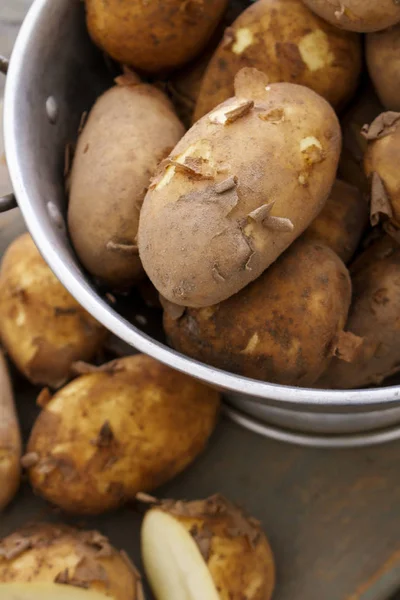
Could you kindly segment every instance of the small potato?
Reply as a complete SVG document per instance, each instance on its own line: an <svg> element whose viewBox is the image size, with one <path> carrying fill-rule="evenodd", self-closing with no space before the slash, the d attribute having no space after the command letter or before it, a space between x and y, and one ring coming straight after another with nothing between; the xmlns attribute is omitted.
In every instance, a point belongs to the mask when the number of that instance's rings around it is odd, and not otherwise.
<svg viewBox="0 0 400 600"><path fill-rule="evenodd" d="M127 75L118 79L119 84L109 90L98 99L79 138L71 173L68 217L69 231L75 250L84 267L104 284L118 290L132 287L144 274L138 254L136 239L141 206L152 176L161 160L165 158L184 134L184 128L178 119L168 98L153 86L135 83L131 76Z"/></svg>
<svg viewBox="0 0 400 600"><path fill-rule="evenodd" d="M325 205L321 212L305 232L303 238L317 241L326 245L334 251L346 264L350 261L358 247L368 222L368 204L357 188L337 179Z"/></svg>
<svg viewBox="0 0 400 600"><path fill-rule="evenodd" d="M349 389L381 384L385 378L400 371L400 246L387 235L364 252L355 262L351 268L351 273L354 292L353 300L346 329L360 338L362 342L354 360L350 364L334 358L326 372L316 385L321 388L330 388Z"/></svg>
<svg viewBox="0 0 400 600"><path fill-rule="evenodd" d="M188 62L201 52L206 45L221 18L229 0L154 0L150 1L132 0L85 0L87 16L87 26L93 41L116 60L145 72L153 73L178 67Z"/></svg>
<svg viewBox="0 0 400 600"><path fill-rule="evenodd" d="M400 174L398 158L400 151L400 113L386 112L381 115L368 127L364 131L368 144L364 161L365 171L371 182L371 225L377 225L381 220L389 232L400 239Z"/></svg>
<svg viewBox="0 0 400 600"><path fill-rule="evenodd" d="M145 516L142 528L142 553L145 570L156 600L230 600L234 599L259 600L270 600L275 586L275 571L274 558L268 541L258 522L254 519L248 517L238 508L219 495L203 501L185 502L166 501L150 509Z"/></svg>
<svg viewBox="0 0 400 600"><path fill-rule="evenodd" d="M362 87L357 99L345 114L341 122L343 135L343 147L340 159L338 177L358 188L365 195L369 195L370 189L370 185L364 171L364 156L367 146L367 142L362 134L362 128L366 123L370 123L379 115L383 112L383 108L378 99L371 85L367 85Z"/></svg>
<svg viewBox="0 0 400 600"><path fill-rule="evenodd" d="M21 473L20 462L22 447L20 430L14 400L12 387L6 363L3 354L0 349L0 512L4 509L14 497L19 486Z"/></svg>
<svg viewBox="0 0 400 600"><path fill-rule="evenodd" d="M144 355L137 355L118 360L80 377L55 394L43 409L33 428L24 462L28 465L31 484L38 493L67 512L79 514L98 514L122 505L124 501L134 498L139 491L150 491L177 475L195 459L204 448L216 424L220 402L219 394L188 376L177 372Z"/></svg>
<svg viewBox="0 0 400 600"><path fill-rule="evenodd" d="M0 542L0 597L5 600L144 600L143 591L139 574L124 552L119 553L111 546L107 538L96 531L81 531L59 524L42 524L38 523L15 532Z"/></svg>
<svg viewBox="0 0 400 600"><path fill-rule="evenodd" d="M253 69L243 69L236 78L236 97L228 100L193 126L160 167L144 201L139 224L139 251L144 268L155 287L168 301L181 306L199 307L210 306L230 297L259 276L309 225L321 210L334 183L341 147L341 132L336 116L328 103L314 92L304 87L286 83L268 85L263 74Z"/></svg>
<svg viewBox="0 0 400 600"><path fill-rule="evenodd" d="M215 306L198 310L188 308L179 319L165 311L164 316L164 329L173 347L184 354L213 366L251 378L287 385L307 386L316 381L326 368L335 350L346 321L351 299L351 284L347 269L333 251L317 242L300 239L294 244L266 271L254 282L227 300Z"/></svg>
<svg viewBox="0 0 400 600"><path fill-rule="evenodd" d="M398 25L384 31L370 34L366 36L366 53L368 69L369 73L379 97L386 110L400 111L400 23Z"/></svg>
<svg viewBox="0 0 400 600"><path fill-rule="evenodd" d="M42 258L29 234L23 234L10 245L3 258L0 273L0 335L2 343L19 370L31 383L58 387L67 381L71 374L71 365L78 360L91 360L101 348L107 336L107 331L79 305L58 280Z"/></svg>
<svg viewBox="0 0 400 600"><path fill-rule="evenodd" d="M343 0L303 0L306 5L318 15L339 28L351 31L360 32L372 32L382 30L395 24L400 22L400 4L395 0L346 0L345 4Z"/></svg>
<svg viewBox="0 0 400 600"><path fill-rule="evenodd" d="M225 36L210 62L203 80L194 117L196 121L224 101L234 95L234 79L238 71L244 67L254 67L265 73L270 83L283 82L296 83L311 88L322 96L336 108L341 108L352 96L356 88L362 65L362 49L360 35L342 31L325 22L310 11L301 0L259 0L242 13L232 26L226 30Z"/></svg>

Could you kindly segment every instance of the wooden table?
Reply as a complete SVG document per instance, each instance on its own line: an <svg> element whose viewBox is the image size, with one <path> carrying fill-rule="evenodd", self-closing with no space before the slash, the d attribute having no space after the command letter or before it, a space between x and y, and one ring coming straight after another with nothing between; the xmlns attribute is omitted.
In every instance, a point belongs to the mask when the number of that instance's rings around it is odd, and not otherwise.
<svg viewBox="0 0 400 600"><path fill-rule="evenodd" d="M377 448L340 451L323 451L288 446L259 437L223 419L204 455L185 473L160 492L164 496L194 498L208 495L219 491L242 504L263 522L276 554L278 569L278 583L275 600L386 600L400 585L400 443ZM132 509L128 508L117 513L87 522L87 526L96 526L109 536L116 545L124 549L140 564L138 541L140 518ZM31 519L55 518L53 513L25 484L11 507L0 519L0 536ZM0 0L0 53L9 54L21 20L30 0ZM37 392L18 379L16 386L18 406L26 438L37 411L34 401ZM18 210L0 218L0 254L10 233L12 238L23 226ZM0 141L0 193L5 193L9 187ZM0 81L0 98L4 83Z"/></svg>

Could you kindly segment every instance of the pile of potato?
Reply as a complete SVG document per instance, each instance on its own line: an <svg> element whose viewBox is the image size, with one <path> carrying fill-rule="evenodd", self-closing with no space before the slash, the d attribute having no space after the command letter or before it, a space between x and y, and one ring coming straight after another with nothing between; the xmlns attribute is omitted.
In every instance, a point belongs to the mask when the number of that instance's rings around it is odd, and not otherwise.
<svg viewBox="0 0 400 600"><path fill-rule="evenodd" d="M85 0L88 30L95 44L122 67L114 85L97 99L77 137L71 168L67 175L69 237L83 267L107 297L144 295L152 306L162 306L164 331L171 346L188 356L242 376L285 385L346 389L377 385L400 369L400 170L400 2L393 0L162 0ZM218 421L220 393L143 355L125 356L106 362L108 333L62 287L40 256L28 233L8 247L0 271L0 337L3 349L23 376L44 388L37 399L41 410L23 450L7 363L0 357L0 510L6 506L16 493L23 467L35 492L66 513L98 515L133 501L147 504L142 531L142 554L146 573L157 600L235 599L270 600L274 585L274 560L261 525L219 495L197 502L159 501L141 493L154 490L188 467L204 448ZM12 534L0 543L0 597L15 600L58 597L75 600L143 600L141 578L135 567L98 532L75 530L61 525L37 524Z"/></svg>

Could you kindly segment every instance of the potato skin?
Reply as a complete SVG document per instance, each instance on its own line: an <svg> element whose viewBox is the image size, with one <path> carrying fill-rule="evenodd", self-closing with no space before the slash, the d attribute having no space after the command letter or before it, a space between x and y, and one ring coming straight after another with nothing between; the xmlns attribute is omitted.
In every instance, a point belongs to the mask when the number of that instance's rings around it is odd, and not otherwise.
<svg viewBox="0 0 400 600"><path fill-rule="evenodd" d="M303 0L306 5L318 15L337 27L343 29L351 31L367 33L382 30L400 22L400 5L396 2L392 0L346 0L346 4L344 8L340 0Z"/></svg>
<svg viewBox="0 0 400 600"><path fill-rule="evenodd" d="M265 86L265 76L257 71L244 68L237 77L237 98L230 99L193 126L171 153L169 161L162 165L144 201L139 222L139 252L145 270L158 291L169 301L181 306L200 307L213 305L231 296L260 275L309 225L324 205L334 181L340 152L341 134L337 119L332 109L324 99L305 87L284 83ZM245 112L232 123L220 124L221 120L236 110Z"/></svg>
<svg viewBox="0 0 400 600"><path fill-rule="evenodd" d="M400 323L399 318L400 296L400 247L390 236L385 236L364 252L355 262L351 269L354 294L346 329L363 339L363 343L354 361L350 363L334 358L326 372L316 385L322 388L331 388L350 389L381 384L385 378L400 371Z"/></svg>
<svg viewBox="0 0 400 600"><path fill-rule="evenodd" d="M366 55L369 74L373 82L378 95L383 105L387 110L400 111L400 24L384 31L368 34L366 37Z"/></svg>
<svg viewBox="0 0 400 600"><path fill-rule="evenodd" d="M210 111L216 106L234 95L234 77L242 67L254 67L265 73L271 83L280 82L296 83L310 88L322 96L336 108L340 109L352 96L356 88L362 64L362 49L360 36L354 33L341 31L316 16L299 0L259 0L244 11L226 32L225 36L210 62L203 80L194 117L194 122Z"/></svg>
<svg viewBox="0 0 400 600"><path fill-rule="evenodd" d="M382 113L370 126L365 134L368 140L368 145L364 159L365 173L372 183L371 192L371 220L375 224L381 219L397 230L400 228L400 175L398 161L400 149L400 113ZM381 185L376 185L379 178ZM381 186L383 184L383 192Z"/></svg>
<svg viewBox="0 0 400 600"><path fill-rule="evenodd" d="M329 197L322 211L304 233L303 238L317 241L328 246L347 264L352 258L358 247L368 222L368 203L357 188L340 180L336 180Z"/></svg>
<svg viewBox="0 0 400 600"><path fill-rule="evenodd" d="M0 541L0 585L7 583L53 583L57 579L61 580L59 586L63 585L72 579L77 585L98 591L115 600L141 600L140 591L141 587L140 578L123 556L114 549L106 538L96 531L82 531L60 524L40 523L23 528Z"/></svg>
<svg viewBox="0 0 400 600"><path fill-rule="evenodd" d="M69 231L75 249L85 268L107 286L118 290L129 288L144 275L138 254L136 238L140 211L144 196L158 164L170 151L184 134L184 128L175 114L172 105L162 92L150 85L129 85L129 76L118 79L120 83L109 90L99 98L90 113L88 120L78 141L71 174L68 219Z"/></svg>
<svg viewBox="0 0 400 600"><path fill-rule="evenodd" d="M101 0L85 0L87 16L87 26L93 41L116 60L145 72L153 73L178 67L188 62L202 51L207 43L227 7L228 0L203 0L199 1L185 0L154 0L150 2L143 2L139 0L108 0L106 4Z"/></svg>
<svg viewBox="0 0 400 600"><path fill-rule="evenodd" d="M221 600L245 598L249 600L270 600L275 586L275 566L274 557L268 541L258 521L248 517L237 507L219 494L204 500L185 502L166 501L159 506L150 510L163 510L179 521L192 536L209 540L208 558L204 557Z"/></svg>
<svg viewBox="0 0 400 600"><path fill-rule="evenodd" d="M58 392L45 407L34 425L28 445L27 454L35 453L38 460L29 470L30 481L38 493L67 512L79 514L98 514L117 507L140 491L150 491L174 477L193 461L203 449L216 424L220 400L218 393L189 377L173 370L144 355L136 355L113 362L106 370L83 375Z"/></svg>
<svg viewBox="0 0 400 600"><path fill-rule="evenodd" d="M327 367L335 347L336 336L342 331L345 324L351 299L351 285L347 269L333 251L317 242L300 239L294 244L266 271L254 282L227 300L215 306L198 310L188 308L180 319L173 319L166 310L164 314L164 329L173 347L184 354L213 366L247 377L285 385L307 386L315 382Z"/></svg>
<svg viewBox="0 0 400 600"><path fill-rule="evenodd" d="M0 460L0 511L2 511L14 497L19 486L21 472L20 461L22 448L22 444L19 424L14 401L12 386L8 371L7 365L1 350L0 351Z"/></svg>
<svg viewBox="0 0 400 600"><path fill-rule="evenodd" d="M44 261L29 234L25 233L11 244L4 255L0 271L0 335L3 345L22 374L32 383L58 387L70 377L72 364L79 360L91 360L101 348L108 334L105 328L86 312L61 284Z"/></svg>

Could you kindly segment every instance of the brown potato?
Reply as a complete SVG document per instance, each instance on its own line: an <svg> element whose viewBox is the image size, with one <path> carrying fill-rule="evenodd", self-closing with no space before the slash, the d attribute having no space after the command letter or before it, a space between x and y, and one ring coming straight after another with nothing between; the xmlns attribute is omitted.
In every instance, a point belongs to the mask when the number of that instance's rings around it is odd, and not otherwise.
<svg viewBox="0 0 400 600"><path fill-rule="evenodd" d="M22 447L21 435L14 400L13 392L7 366L3 354L0 349L0 512L4 509L14 497L19 486L21 473L20 462Z"/></svg>
<svg viewBox="0 0 400 600"><path fill-rule="evenodd" d="M92 360L100 350L107 337L107 330L82 308L60 283L39 253L30 235L26 233L15 240L9 247L4 256L0 271L0 335L2 343L15 364L24 376L33 383L57 388L67 381L71 375L72 364L78 360Z"/></svg>
<svg viewBox="0 0 400 600"><path fill-rule="evenodd" d="M104 0L85 0L87 15L87 26L93 41L116 60L145 72L153 73L181 66L199 54L206 45L221 18L229 0L183 0L154 0L150 2L139 0L108 0L105 4Z"/></svg>
<svg viewBox="0 0 400 600"><path fill-rule="evenodd" d="M322 96L339 110L352 96L356 88L362 64L362 49L360 35L342 31L325 22L310 11L301 0L259 0L247 9L226 32L225 36L210 62L203 80L194 116L194 122L224 101L234 95L234 79L238 71L244 67L253 67L265 73L271 83L280 82L296 83L311 88Z"/></svg>
<svg viewBox="0 0 400 600"><path fill-rule="evenodd" d="M39 523L19 530L0 541L0 597L5 600L142 600L144 596L139 573L125 554L117 552L110 544L107 538L96 531L82 531L60 524Z"/></svg>
<svg viewBox="0 0 400 600"><path fill-rule="evenodd" d="M147 576L157 600L178 600L199 598L210 600L229 600L246 598L246 600L270 600L275 586L275 570L274 559L269 543L260 525L255 519L248 517L237 507L221 496L217 495L203 501L185 502L165 501L150 509L145 516L142 528L142 555Z"/></svg>
<svg viewBox="0 0 400 600"><path fill-rule="evenodd" d="M144 275L138 254L136 239L141 206L147 189L158 164L170 151L184 134L184 128L173 111L173 107L165 95L153 86L133 83L130 75L118 78L119 84L109 90L98 99L79 138L71 173L68 217L69 233L78 256L85 268L109 287L119 290L131 287Z"/></svg>
<svg viewBox="0 0 400 600"><path fill-rule="evenodd" d="M370 123L379 115L383 112L383 108L378 99L371 85L370 84L362 87L357 99L345 114L341 122L343 135L343 147L340 159L338 175L340 178L356 187L366 195L369 195L370 189L370 185L364 171L364 156L367 146L367 142L362 134L362 128L366 123Z"/></svg>
<svg viewBox="0 0 400 600"><path fill-rule="evenodd" d="M400 23L398 25L384 31L370 34L366 36L366 54L369 73L379 97L386 110L400 111Z"/></svg>
<svg viewBox="0 0 400 600"><path fill-rule="evenodd" d="M365 156L364 163L366 175L371 179L371 223L376 226L381 220L389 232L400 239L400 183L400 173L398 159L400 148L400 113L388 112L379 116L370 126L365 128L365 135L368 141L368 146Z"/></svg>
<svg viewBox="0 0 400 600"><path fill-rule="evenodd" d="M349 389L381 384L385 378L400 371L400 246L387 235L364 252L355 262L351 269L354 294L346 329L363 340L353 362L347 362L334 358L326 372L316 385L321 388L332 388Z"/></svg>
<svg viewBox="0 0 400 600"><path fill-rule="evenodd" d="M168 481L187 467L203 450L216 424L220 402L218 393L188 376L175 371L144 355L136 355L117 360L98 369L89 368L89 373L78 378L59 391L46 403L33 428L24 462L28 466L31 484L38 493L67 512L79 514L98 514L122 505L126 500L133 499L139 491L150 491Z"/></svg>
<svg viewBox="0 0 400 600"><path fill-rule="evenodd" d="M308 226L320 211L328 196L335 179L341 144L341 133L338 121L330 105L313 91L301 86L285 83L267 85L263 74L253 69L243 69L236 78L237 97L230 99L193 126L160 167L143 204L139 226L139 251L144 268L155 287L168 301L182 306L201 307L213 305L231 296L259 276Z"/></svg>
<svg viewBox="0 0 400 600"><path fill-rule="evenodd" d="M347 0L345 5L342 0L303 0L306 5L318 15L339 28L357 32L372 32L382 30L395 24L400 22L400 6L397 0Z"/></svg>
<svg viewBox="0 0 400 600"><path fill-rule="evenodd" d="M357 188L337 179L329 197L321 212L305 232L303 238L314 240L324 244L330 248L347 264L352 258L358 247L368 222L368 203Z"/></svg>
<svg viewBox="0 0 400 600"><path fill-rule="evenodd" d="M346 321L351 299L351 285L347 270L341 261L331 249L316 242L300 239L294 244L266 271L254 282L227 300L215 306L198 310L188 308L179 319L165 311L164 316L164 329L173 347L184 354L213 366L251 378L287 385L307 386L315 382L328 365Z"/></svg>

